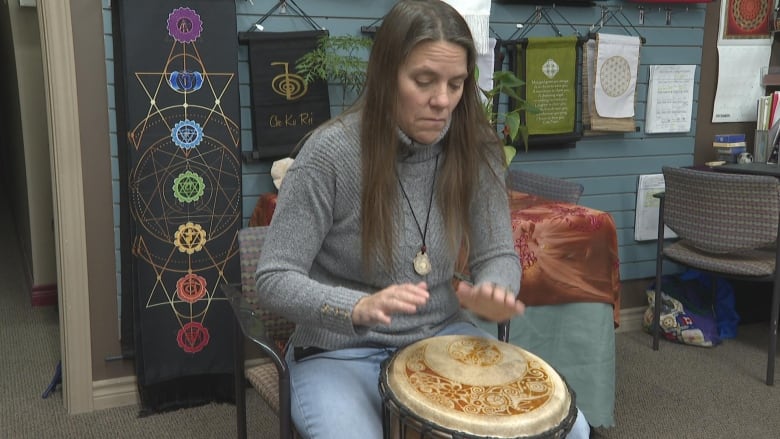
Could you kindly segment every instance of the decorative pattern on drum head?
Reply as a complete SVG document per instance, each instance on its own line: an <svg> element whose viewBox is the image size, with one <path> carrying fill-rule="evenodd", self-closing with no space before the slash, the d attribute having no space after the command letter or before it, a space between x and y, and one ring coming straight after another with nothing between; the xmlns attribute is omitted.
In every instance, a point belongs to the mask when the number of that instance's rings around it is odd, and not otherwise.
<svg viewBox="0 0 780 439"><path fill-rule="evenodd" d="M478 339L471 338L471 339L458 340L450 344L448 348L448 353L452 359L468 365L485 366L491 366L500 363L503 357L501 351L494 345Z"/></svg>
<svg viewBox="0 0 780 439"><path fill-rule="evenodd" d="M532 360L526 360L525 373L517 378L501 383L486 385L463 383L447 377L426 361L426 346L420 346L411 352L405 364L405 377L410 385L422 396L442 407L459 412L470 414L508 416L530 413L547 403L553 395L554 387L542 364ZM494 346L478 338L464 338L456 341L448 346L447 353L454 354L452 358L462 363L465 358L470 366L488 367L495 366L502 358L501 352Z"/></svg>

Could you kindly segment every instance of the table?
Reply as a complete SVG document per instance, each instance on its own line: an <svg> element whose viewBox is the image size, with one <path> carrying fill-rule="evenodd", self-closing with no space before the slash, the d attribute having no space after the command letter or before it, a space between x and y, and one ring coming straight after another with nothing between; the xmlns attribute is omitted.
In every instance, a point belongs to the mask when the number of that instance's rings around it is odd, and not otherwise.
<svg viewBox="0 0 780 439"><path fill-rule="evenodd" d="M536 196L520 192L510 191L511 220L516 251L519 255L523 270L520 298L529 306L550 305L583 302L597 302L611 304L613 308L615 326L619 325L620 295L619 263L616 228L613 218L608 213L581 205L547 200Z"/></svg>
<svg viewBox="0 0 780 439"><path fill-rule="evenodd" d="M780 178L780 167L776 164L771 164L760 162L752 162L750 163L730 163L712 167L712 170L720 172L743 174L757 175L772 176Z"/></svg>

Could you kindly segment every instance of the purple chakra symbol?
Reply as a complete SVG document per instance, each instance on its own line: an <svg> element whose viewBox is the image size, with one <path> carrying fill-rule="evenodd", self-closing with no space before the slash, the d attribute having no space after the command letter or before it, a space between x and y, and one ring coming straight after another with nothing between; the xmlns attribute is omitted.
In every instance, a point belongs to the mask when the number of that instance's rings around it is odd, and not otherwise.
<svg viewBox="0 0 780 439"><path fill-rule="evenodd" d="M183 43L190 43L195 41L200 35L203 29L202 22L199 15L192 9L185 7L181 7L174 10L169 14L167 22L168 33L177 41Z"/></svg>

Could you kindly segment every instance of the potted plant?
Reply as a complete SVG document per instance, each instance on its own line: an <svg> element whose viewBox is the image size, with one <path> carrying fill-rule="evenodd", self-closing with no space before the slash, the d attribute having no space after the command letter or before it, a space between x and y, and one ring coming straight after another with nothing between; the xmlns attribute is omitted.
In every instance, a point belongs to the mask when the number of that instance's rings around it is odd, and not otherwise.
<svg viewBox="0 0 780 439"><path fill-rule="evenodd" d="M496 128L500 125L502 129L501 133L505 140L504 150L507 158L507 167L516 154L516 148L512 145L521 135L526 153L528 149L528 128L522 123L521 114L526 111L534 113L539 111L520 96L520 92L525 83L511 71L494 71L493 76L493 88L489 90L480 89L485 97L484 109L490 123ZM498 97L503 94L514 100L514 108L508 111L500 111Z"/></svg>
<svg viewBox="0 0 780 439"><path fill-rule="evenodd" d="M316 49L303 55L297 62L296 69L307 84L317 80L324 80L341 86L341 107L347 107L360 93L365 80L368 53L374 41L368 37L347 35L339 36L326 35L319 39ZM504 148L508 165L516 154L516 149L512 144L521 136L527 153L528 147L528 129L522 122L521 114L525 111L534 113L538 111L521 96L520 92L525 83L511 71L495 71L493 75L493 88L489 90L480 89L485 98L484 109L489 121L497 130L500 125L505 142ZM514 109L507 111L501 111L498 102L499 95L505 95L514 101Z"/></svg>
<svg viewBox="0 0 780 439"><path fill-rule="evenodd" d="M367 65L367 56L374 41L368 37L347 35L337 36L326 35L319 39L316 49L305 54L297 60L296 67L298 74L302 76L304 81L309 84L316 80L324 80L331 84L338 84L341 88L341 106L346 108L359 94L365 81Z"/></svg>

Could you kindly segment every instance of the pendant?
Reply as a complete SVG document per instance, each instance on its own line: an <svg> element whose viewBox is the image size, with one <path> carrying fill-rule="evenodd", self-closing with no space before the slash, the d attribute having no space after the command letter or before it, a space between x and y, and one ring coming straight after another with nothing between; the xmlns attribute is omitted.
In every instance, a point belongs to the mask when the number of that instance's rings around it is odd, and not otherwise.
<svg viewBox="0 0 780 439"><path fill-rule="evenodd" d="M413 262L415 271L422 276L429 274L431 271L431 263L429 258L427 254L421 251L420 250L415 257Z"/></svg>

